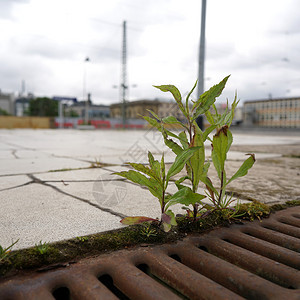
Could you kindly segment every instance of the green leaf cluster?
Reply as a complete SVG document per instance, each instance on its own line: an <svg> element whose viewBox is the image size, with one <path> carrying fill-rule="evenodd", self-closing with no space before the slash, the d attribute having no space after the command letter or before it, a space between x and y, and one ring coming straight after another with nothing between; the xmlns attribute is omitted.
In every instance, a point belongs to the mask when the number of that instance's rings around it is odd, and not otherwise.
<svg viewBox="0 0 300 300"><path fill-rule="evenodd" d="M151 152L149 150L148 155L149 167L142 164L132 163L128 163L134 170L119 172L114 173L142 186L146 187L152 195L156 197L159 201L161 209L161 224L162 222L165 230L166 231L170 230L171 225L176 225L175 215L172 211L167 209L172 205L179 203L175 201L170 202L173 198L173 196L168 196L166 192L170 178L179 173L184 167L188 161L198 149L196 147L183 150L176 158L167 173L164 160L164 155L162 155L161 161L155 160ZM154 221L154 219L141 216L139 217L128 217L123 219L121 223L128 225Z"/></svg>

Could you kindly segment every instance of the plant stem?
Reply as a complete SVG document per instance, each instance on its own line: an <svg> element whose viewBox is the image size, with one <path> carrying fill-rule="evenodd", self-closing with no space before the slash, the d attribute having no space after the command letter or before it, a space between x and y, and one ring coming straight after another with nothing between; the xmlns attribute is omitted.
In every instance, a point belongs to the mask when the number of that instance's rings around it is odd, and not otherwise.
<svg viewBox="0 0 300 300"><path fill-rule="evenodd" d="M222 198L223 191L224 179L224 169L221 173L221 180L220 193L218 201L218 207L220 207L220 205Z"/></svg>

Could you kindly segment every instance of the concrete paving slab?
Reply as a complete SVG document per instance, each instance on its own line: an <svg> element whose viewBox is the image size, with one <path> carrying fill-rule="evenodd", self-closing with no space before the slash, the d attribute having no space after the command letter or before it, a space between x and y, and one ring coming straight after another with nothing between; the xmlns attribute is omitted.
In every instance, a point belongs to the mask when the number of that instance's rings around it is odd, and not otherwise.
<svg viewBox="0 0 300 300"><path fill-rule="evenodd" d="M228 160L243 161L247 158L247 154L245 152L233 151L229 151L227 155L227 158ZM281 154L273 153L256 153L255 156L256 159L259 159L274 158L283 156ZM210 157L211 155L210 154L205 157Z"/></svg>
<svg viewBox="0 0 300 300"><path fill-rule="evenodd" d="M14 248L17 249L32 246L41 240L45 242L51 242L113 229L121 227L120 218L117 217L71 197L62 194L54 190L50 187L37 184L34 184L13 190L1 192L1 196L0 203L1 207L0 216L0 245L7 246L13 241L20 239Z"/></svg>
<svg viewBox="0 0 300 300"><path fill-rule="evenodd" d="M24 174L42 172L46 172L56 170L66 169L73 168L85 168L90 166L90 163L74 160L70 161L70 159L60 158L48 158L41 159L9 159L5 160L1 166L0 171L0 175Z"/></svg>
<svg viewBox="0 0 300 300"><path fill-rule="evenodd" d="M111 174L115 172L126 171L130 169L128 167L120 166L107 166L109 167L97 168L89 168L85 169L71 170L52 172L47 172L34 175L39 179L47 182L56 181L61 182L62 180L65 182L73 181L78 182L89 181L93 182L103 180L107 181L122 178Z"/></svg>
<svg viewBox="0 0 300 300"><path fill-rule="evenodd" d="M18 175L14 176L8 176L0 177L0 192L4 190L11 189L16 188L14 187L19 187L32 181L28 176L24 175ZM1 193L0 196L1 198Z"/></svg>
<svg viewBox="0 0 300 300"><path fill-rule="evenodd" d="M53 241L108 230L122 226L119 221L123 215L143 215L155 218L160 216L160 208L158 202L151 193L138 186L110 175L114 171L128 170L118 165L126 161L147 163L147 150L152 151L155 157L160 160L162 151L165 151L165 161L173 161L175 155L164 145L159 133L151 131L113 131L41 130L0 130L0 206L0 244L5 246L21 237L17 247L32 246L40 241ZM247 152L255 152L257 161L246 177L236 180L227 188L243 201L254 199L267 203L280 203L290 200L300 199L300 159L281 156L289 154L289 148L276 146L266 147L266 145L283 145L294 144L292 156L299 157L300 136L289 136L237 133L234 136L234 150L229 153L227 167L228 177L238 169ZM109 165L104 168L78 170L63 172L47 172L52 170L87 168L97 160ZM182 213L181 204L173 208L176 213ZM177 189L172 182L168 191L174 193ZM209 176L216 182L216 174L211 170ZM211 151L207 148L207 156ZM109 166L114 163L118 166ZM32 174L27 176L22 174Z"/></svg>
<svg viewBox="0 0 300 300"><path fill-rule="evenodd" d="M2 161L2 164L4 160L9 159L13 159L15 158L14 155L11 150L0 150L0 165Z"/></svg>

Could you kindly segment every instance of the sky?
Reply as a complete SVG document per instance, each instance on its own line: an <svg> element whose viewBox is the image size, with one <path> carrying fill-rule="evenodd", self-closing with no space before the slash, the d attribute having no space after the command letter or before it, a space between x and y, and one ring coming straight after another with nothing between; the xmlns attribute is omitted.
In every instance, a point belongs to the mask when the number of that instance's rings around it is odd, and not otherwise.
<svg viewBox="0 0 300 300"><path fill-rule="evenodd" d="M22 90L22 80L25 81L26 92L32 93L36 96L58 96L75 97L81 100L90 92L93 103L106 105L118 102L120 97L123 21L127 22L127 69L128 97L129 101L141 99L171 98L171 94L159 91L152 85L172 84L178 87L183 96L187 94L197 80L201 15L201 0L60 0L0 0L0 88L2 92L17 93ZM206 15L205 80L205 91L228 75L232 74L219 101L232 101L236 91L241 101L259 99L300 96L300 2L295 0L207 0Z"/></svg>

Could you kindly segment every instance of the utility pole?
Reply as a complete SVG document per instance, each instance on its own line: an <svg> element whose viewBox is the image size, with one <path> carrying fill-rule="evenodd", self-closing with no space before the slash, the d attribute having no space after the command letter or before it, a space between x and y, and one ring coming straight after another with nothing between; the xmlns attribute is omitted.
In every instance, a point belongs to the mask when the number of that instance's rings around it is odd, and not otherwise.
<svg viewBox="0 0 300 300"><path fill-rule="evenodd" d="M198 77L198 98L204 91L204 72L205 52L205 33L206 13L206 0L202 0L202 4L201 21L201 28L200 39L199 54L199 58Z"/></svg>
<svg viewBox="0 0 300 300"><path fill-rule="evenodd" d="M122 114L123 124L123 128L125 128L126 122L126 101L128 85L127 84L127 51L126 42L127 44L126 37L126 21L123 21L123 34L122 61L122 81L121 85L122 105Z"/></svg>
<svg viewBox="0 0 300 300"><path fill-rule="evenodd" d="M200 43L199 50L199 56L198 77L198 83L197 98L199 99L200 95L203 94L204 90L204 73L205 53L205 33L206 13L206 0L202 0L201 22L201 24ZM199 116L196 121L197 121L198 126L202 129L204 129L203 122L203 116Z"/></svg>
<svg viewBox="0 0 300 300"><path fill-rule="evenodd" d="M85 101L85 114L84 121L87 126L89 119L89 113L88 115L89 107L89 102L87 90L87 68L86 64L90 61L89 57L86 57L85 61L84 59L84 66L83 83L83 101Z"/></svg>

